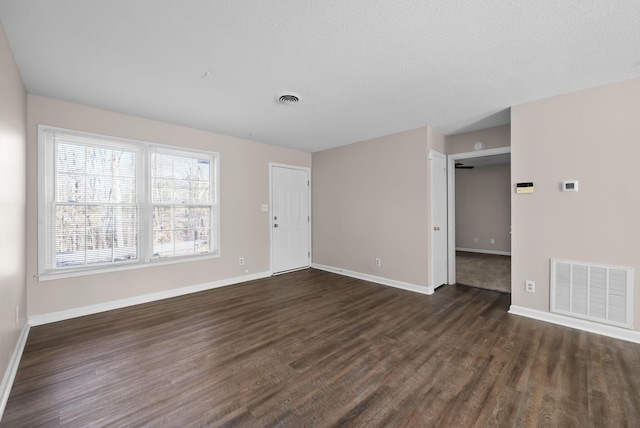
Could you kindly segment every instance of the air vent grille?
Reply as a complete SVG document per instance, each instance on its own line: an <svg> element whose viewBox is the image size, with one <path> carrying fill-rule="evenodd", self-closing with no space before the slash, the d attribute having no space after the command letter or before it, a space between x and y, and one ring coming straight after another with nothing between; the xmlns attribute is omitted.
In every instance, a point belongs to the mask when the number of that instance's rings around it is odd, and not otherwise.
<svg viewBox="0 0 640 428"><path fill-rule="evenodd" d="M551 312L563 314L611 325L628 328L632 328L633 301L633 268L592 264L579 262L551 259Z"/></svg>
<svg viewBox="0 0 640 428"><path fill-rule="evenodd" d="M301 99L300 95L296 93L290 92L286 92L288 93L282 93L276 96L276 101L281 104L286 105L291 105L299 103Z"/></svg>

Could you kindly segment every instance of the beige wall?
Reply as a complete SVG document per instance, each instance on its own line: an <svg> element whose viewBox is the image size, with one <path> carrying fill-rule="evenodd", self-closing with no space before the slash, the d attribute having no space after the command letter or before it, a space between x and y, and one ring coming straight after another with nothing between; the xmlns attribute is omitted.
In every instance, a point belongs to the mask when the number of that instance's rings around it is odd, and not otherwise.
<svg viewBox="0 0 640 428"><path fill-rule="evenodd" d="M456 169L455 186L456 184L455 203L456 247L484 251L490 251L511 252L511 243L509 231L511 219L511 187L510 164L491 165L470 169ZM495 239L495 243L491 244L491 238ZM473 243L477 236L478 244Z"/></svg>
<svg viewBox="0 0 640 428"><path fill-rule="evenodd" d="M512 161L512 182L533 181L535 186L535 194L512 194L513 226L512 251L512 304L541 311L549 311L549 258L555 258L627 266L635 268L635 329L640 331L640 261L638 246L640 239L640 192L637 187L640 182L640 119L640 78L513 107L511 129ZM579 180L579 193L563 193L559 191L559 182L572 179ZM524 280L535 280L536 294L524 293Z"/></svg>
<svg viewBox="0 0 640 428"><path fill-rule="evenodd" d="M28 96L27 206L28 210L27 255L28 315L42 314L95 304L245 275L245 268L249 274L270 271L269 213L261 211L261 205L269 202L268 162L273 162L307 167L311 167L311 154L174 125L35 96ZM149 267L132 270L48 281L39 281L32 276L37 270L37 124L47 125L120 137L215 151L220 153L221 209L221 258ZM240 256L245 257L245 266L239 267L237 261Z"/></svg>
<svg viewBox="0 0 640 428"><path fill-rule="evenodd" d="M423 286L428 286L428 270L427 266L429 208L427 187L428 171L428 127L413 130L319 152L313 154L313 262L320 264ZM381 258L382 267L375 267L375 258Z"/></svg>
<svg viewBox="0 0 640 428"><path fill-rule="evenodd" d="M26 200L25 195L26 163L25 157L26 145L26 130L27 96L4 30L0 24L0 184L0 217L2 221L0 237L0 379L4 376L21 329L25 322L26 306L25 267L25 206ZM21 309L19 319L16 324L16 305Z"/></svg>
<svg viewBox="0 0 640 428"><path fill-rule="evenodd" d="M429 150L430 149L434 150L443 154L447 154L446 151L446 137L439 133L438 131L431 127L427 127L428 141Z"/></svg>
<svg viewBox="0 0 640 428"><path fill-rule="evenodd" d="M480 141L485 142L486 149L490 149L510 146L510 125L495 127L482 130L469 132L445 137L446 154L454 154L474 151L473 146L475 142Z"/></svg>

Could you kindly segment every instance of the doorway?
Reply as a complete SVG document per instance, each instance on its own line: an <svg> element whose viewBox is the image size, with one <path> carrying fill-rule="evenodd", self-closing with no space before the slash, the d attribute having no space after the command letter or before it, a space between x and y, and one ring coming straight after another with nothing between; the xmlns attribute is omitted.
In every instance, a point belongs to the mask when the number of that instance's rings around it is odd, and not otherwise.
<svg viewBox="0 0 640 428"><path fill-rule="evenodd" d="M311 258L310 181L310 169L292 166L276 164L270 164L270 213L271 247L271 270L273 274L279 274L309 267Z"/></svg>
<svg viewBox="0 0 640 428"><path fill-rule="evenodd" d="M458 283L510 293L511 286L510 261L510 186L510 168L504 164L510 165L510 147L500 148L448 155L448 279L450 284ZM483 180L497 180L495 174L502 174L499 178L502 188L499 200L495 200L497 192L481 188ZM456 197L456 174L459 178L460 184L473 183L471 189L458 189L461 194ZM470 194L468 202L463 196L464 191ZM457 198L460 203L460 208L456 203ZM494 214L488 214L492 209Z"/></svg>

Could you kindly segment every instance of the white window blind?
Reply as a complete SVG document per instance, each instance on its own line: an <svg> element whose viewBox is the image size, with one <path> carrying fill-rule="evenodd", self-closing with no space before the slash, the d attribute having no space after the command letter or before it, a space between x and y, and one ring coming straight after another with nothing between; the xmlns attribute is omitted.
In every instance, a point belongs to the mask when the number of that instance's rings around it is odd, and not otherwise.
<svg viewBox="0 0 640 428"><path fill-rule="evenodd" d="M39 276L71 271L82 272L130 264L143 264L155 260L171 257L219 254L219 243L217 191L217 154L177 148L41 126L39 130Z"/></svg>

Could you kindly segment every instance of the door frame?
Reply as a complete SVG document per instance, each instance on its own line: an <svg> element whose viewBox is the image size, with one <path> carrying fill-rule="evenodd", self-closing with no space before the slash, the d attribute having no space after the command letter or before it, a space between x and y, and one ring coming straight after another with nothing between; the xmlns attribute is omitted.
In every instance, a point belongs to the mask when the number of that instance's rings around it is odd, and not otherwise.
<svg viewBox="0 0 640 428"><path fill-rule="evenodd" d="M269 232L270 272L273 275L277 274L273 272L273 255L274 251L273 246L273 195L273 168L284 168L303 171L307 172L309 184L308 201L309 222L308 223L308 252L309 254L307 266L299 269L305 269L310 267L312 258L312 241L311 226L313 218L311 211L311 168L285 164L269 162L269 213L268 222ZM277 273L285 273L290 271Z"/></svg>
<svg viewBox="0 0 640 428"><path fill-rule="evenodd" d="M468 152L453 154L448 155L447 176L448 222L447 230L448 236L448 284L455 284L456 280L456 268L455 263L456 257L455 234L455 164L456 160L469 159L511 153L511 146Z"/></svg>

